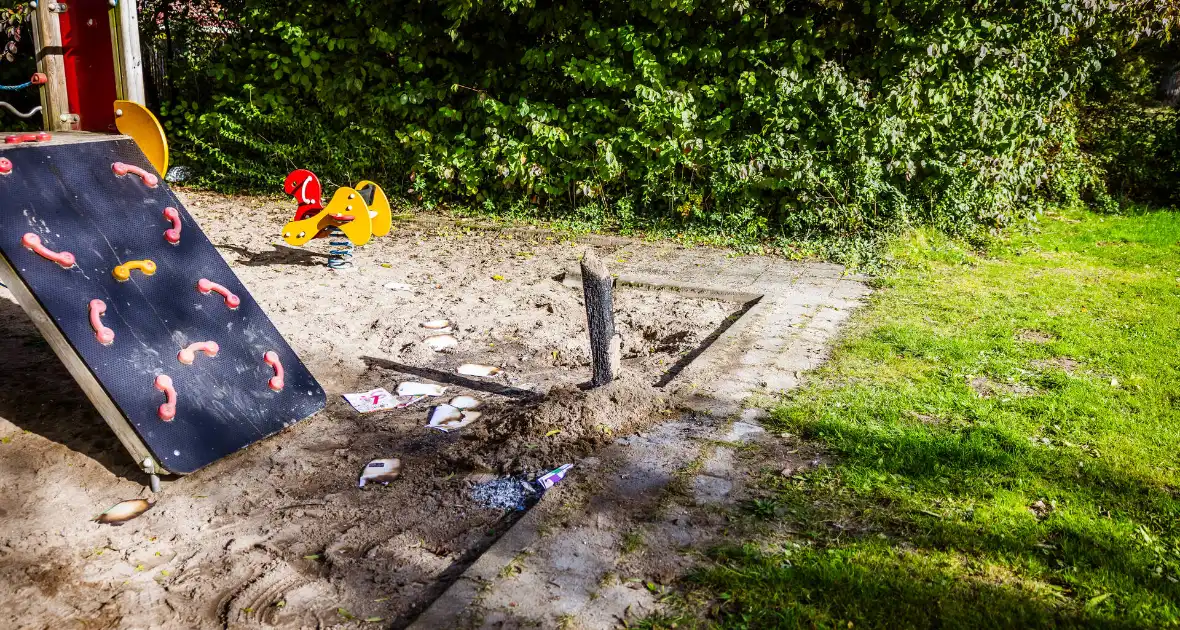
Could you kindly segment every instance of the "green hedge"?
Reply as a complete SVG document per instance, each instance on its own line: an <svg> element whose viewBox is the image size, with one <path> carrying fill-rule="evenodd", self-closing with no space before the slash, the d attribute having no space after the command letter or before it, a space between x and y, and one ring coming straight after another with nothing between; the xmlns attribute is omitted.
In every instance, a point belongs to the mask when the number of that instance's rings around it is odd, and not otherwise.
<svg viewBox="0 0 1180 630"><path fill-rule="evenodd" d="M332 2L250 0L223 4L220 51L176 54L174 71L200 75L162 107L181 154L206 185L224 189L277 189L287 170L307 166L335 185L369 177L416 201L457 203L498 212L526 212L586 220L604 227L684 226L740 238L870 235L917 222L954 230L1001 226L1034 210L1045 197L1075 198L1099 171L1079 153L1075 101L1125 32L1130 2L1114 13L1105 3L1034 0L902 0L854 2L835 0L478 1L474 0Z"/></svg>
<svg viewBox="0 0 1180 630"><path fill-rule="evenodd" d="M1133 103L1121 102L1087 108L1080 139L1087 152L1093 155L1104 176L1108 192L1116 203L1142 202L1160 206L1180 207L1180 111L1173 108L1157 107L1146 107Z"/></svg>

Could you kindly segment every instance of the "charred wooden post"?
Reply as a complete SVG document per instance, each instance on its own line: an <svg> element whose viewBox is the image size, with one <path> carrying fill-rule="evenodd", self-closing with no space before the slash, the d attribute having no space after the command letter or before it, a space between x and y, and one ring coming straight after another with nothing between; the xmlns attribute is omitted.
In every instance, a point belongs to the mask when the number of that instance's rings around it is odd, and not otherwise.
<svg viewBox="0 0 1180 630"><path fill-rule="evenodd" d="M613 280L606 266L591 250L587 250L581 261L581 269L584 298L589 330L593 371L590 387L599 387L616 379L619 375L621 356L621 338L616 334L613 311Z"/></svg>

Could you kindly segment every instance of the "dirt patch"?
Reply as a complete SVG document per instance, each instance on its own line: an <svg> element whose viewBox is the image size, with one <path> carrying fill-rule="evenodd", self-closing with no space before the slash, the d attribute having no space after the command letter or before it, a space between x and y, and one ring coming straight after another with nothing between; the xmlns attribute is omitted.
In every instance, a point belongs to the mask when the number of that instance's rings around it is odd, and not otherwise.
<svg viewBox="0 0 1180 630"><path fill-rule="evenodd" d="M779 439L765 439L759 442L759 450L747 456L744 466L766 473L776 473L783 478L791 478L828 464L821 449L816 445L793 438Z"/></svg>
<svg viewBox="0 0 1180 630"><path fill-rule="evenodd" d="M294 250L275 243L282 224L294 213L287 200L188 193L182 194L188 208L292 346L328 391L329 404L323 413L190 476L168 480L155 508L120 528L100 526L87 520L121 500L144 495L144 478L8 293L0 291L0 489L9 499L0 511L0 595L9 603L0 619L3 627L214 627L267 624L283 628L328 626L379 618L386 627L403 627L520 516L479 507L468 496L480 472L536 472L577 460L614 439L663 420L669 392L651 388L672 365L696 348L741 305L628 289L616 292L617 325L624 340L624 380L592 393L577 388L590 374L582 297L554 279L586 249L550 236L467 231L443 222L432 228L398 225L393 234L356 250L356 271L341 274L327 270L325 241ZM451 396L470 395L485 401L482 418L462 431L446 434L427 429L427 401L402 410L360 415L339 398L342 393L396 385L405 379L443 383ZM368 460L391 457L403 460L403 476L388 487L356 488L356 478ZM451 318L458 346L437 353L422 343L430 333L421 322ZM492 378L458 378L454 368L463 363L486 363L504 369ZM599 255L611 266L611 249L599 248Z"/></svg>
<svg viewBox="0 0 1180 630"><path fill-rule="evenodd" d="M500 405L494 412L497 422L480 424L464 434L462 440L444 449L440 455L457 466L508 473L537 473L557 462L574 462L619 437L638 431L663 417L661 412L668 411L665 398L645 383L619 381L591 392L575 387L554 388L543 401L514 405Z"/></svg>
<svg viewBox="0 0 1180 630"><path fill-rule="evenodd" d="M998 382L986 377L974 377L969 382L970 387L982 398L990 398L994 396L1030 396L1038 393L1035 388L1026 384L1013 381L1005 382Z"/></svg>
<svg viewBox="0 0 1180 630"><path fill-rule="evenodd" d="M1046 332L1034 329L1023 329L1018 331L1015 337L1020 342L1044 345L1055 341L1056 337Z"/></svg>
<svg viewBox="0 0 1180 630"><path fill-rule="evenodd" d="M928 414L921 413L910 410L907 415L925 424L932 425L937 425L944 424L946 420L940 417Z"/></svg>
<svg viewBox="0 0 1180 630"><path fill-rule="evenodd" d="M1035 360L1031 362L1032 367L1038 370L1043 371L1055 369L1063 371L1068 374L1072 374L1077 371L1080 366L1079 362L1073 359L1066 357L1055 357L1051 359Z"/></svg>
<svg viewBox="0 0 1180 630"><path fill-rule="evenodd" d="M1041 498L1029 506L1029 511L1039 520L1043 520L1056 509L1056 503L1051 501L1047 503Z"/></svg>

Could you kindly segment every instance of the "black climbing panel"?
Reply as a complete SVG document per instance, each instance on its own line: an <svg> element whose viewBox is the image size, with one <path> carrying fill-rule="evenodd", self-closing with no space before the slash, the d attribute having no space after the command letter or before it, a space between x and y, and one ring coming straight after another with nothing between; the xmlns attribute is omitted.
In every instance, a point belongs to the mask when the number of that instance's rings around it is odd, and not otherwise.
<svg viewBox="0 0 1180 630"><path fill-rule="evenodd" d="M0 254L20 278L157 462L171 473L187 474L307 417L324 407L324 392L132 140L115 136L108 139L64 144L0 146L0 167L8 159L11 172L0 175ZM159 409L167 395L155 386L159 374L170 377L177 396L174 419L162 420ZM91 301L98 299L107 307L98 320L115 334L112 344L101 344L91 320ZM192 364L181 363L177 353L192 344L209 341L220 346L215 357L198 351ZM152 260L156 270L151 276L133 267L128 281L120 282L112 275L116 267L138 260ZM68 269L29 248L29 242L38 240L47 251L72 253L75 264ZM218 284L241 301L234 309L226 305L233 300L215 290L204 294L197 287L202 278ZM175 208L180 222L180 241L173 245L164 233L173 226L164 209ZM283 369L282 389L271 389L276 372L263 356L275 352ZM116 175L115 162L138 168ZM156 178L155 188L144 182Z"/></svg>

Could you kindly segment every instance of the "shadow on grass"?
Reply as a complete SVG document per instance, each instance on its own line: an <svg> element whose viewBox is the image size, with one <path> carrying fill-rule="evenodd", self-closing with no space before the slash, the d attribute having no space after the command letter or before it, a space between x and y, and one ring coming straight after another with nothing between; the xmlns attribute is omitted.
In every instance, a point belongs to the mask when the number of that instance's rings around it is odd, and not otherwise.
<svg viewBox="0 0 1180 630"><path fill-rule="evenodd" d="M746 527L732 539L751 543L710 550L709 559L688 581L689 610L708 609L720 626L743 628L806 627L866 628L1180 627L1180 493L1176 479L1175 385L1180 358L1174 351L1175 273L1154 271L1172 262L1179 227L1175 215L1104 220L1077 212L1068 220L1045 222L1035 234L1007 237L1007 247L979 257L952 245L953 259L922 237L901 245L914 266L899 270L850 341L835 353L832 365L777 410L768 428L795 434L827 450L831 467L783 476L771 442L750 458L760 472L759 510L730 516ZM990 396L975 388L973 379L982 375L1025 383L1027 394ZM1023 328L1052 331L1044 345L1013 341ZM1059 357L1077 362L1073 369L1052 363Z"/></svg>
<svg viewBox="0 0 1180 630"><path fill-rule="evenodd" d="M897 628L1148 627L1177 621L1180 585L1166 578L1177 570L1180 558L1166 541L1175 536L1180 505L1174 492L1070 449L1034 447L999 430L983 428L960 435L935 435L918 427L893 425L888 431L869 430L852 422L827 421L805 428L840 452L837 466L790 478L772 475L763 480L785 522L767 528L761 546L725 547L710 551L711 563L693 575L688 583L713 602L712 617L726 627L881 627ZM792 537L774 535L786 526Z"/></svg>
<svg viewBox="0 0 1180 630"><path fill-rule="evenodd" d="M982 490L992 491L1030 488L1033 481L1046 499L1060 492L1100 506L1107 512L1118 511L1144 516L1159 511L1180 515L1180 498L1176 490L1120 469L1088 454L1080 446L1054 443L1050 446L1035 445L1028 438L995 426L978 426L954 431L895 425L886 430L869 429L853 422L821 421L801 428L804 435L827 443L839 452L842 464L879 474L893 475L922 487L940 483L948 496L977 494Z"/></svg>
<svg viewBox="0 0 1180 630"><path fill-rule="evenodd" d="M712 613L724 627L757 628L829 627L834 628L985 628L1080 627L1135 628L1144 626L1128 621L1093 618L1080 608L1061 606L1061 597L1052 591L1037 592L1017 583L1006 583L1003 575L952 578L945 570L941 559L932 560L913 552L870 543L853 549L781 555L764 553L752 548L721 548L710 555L718 564L695 575L692 580L715 591L718 603Z"/></svg>

